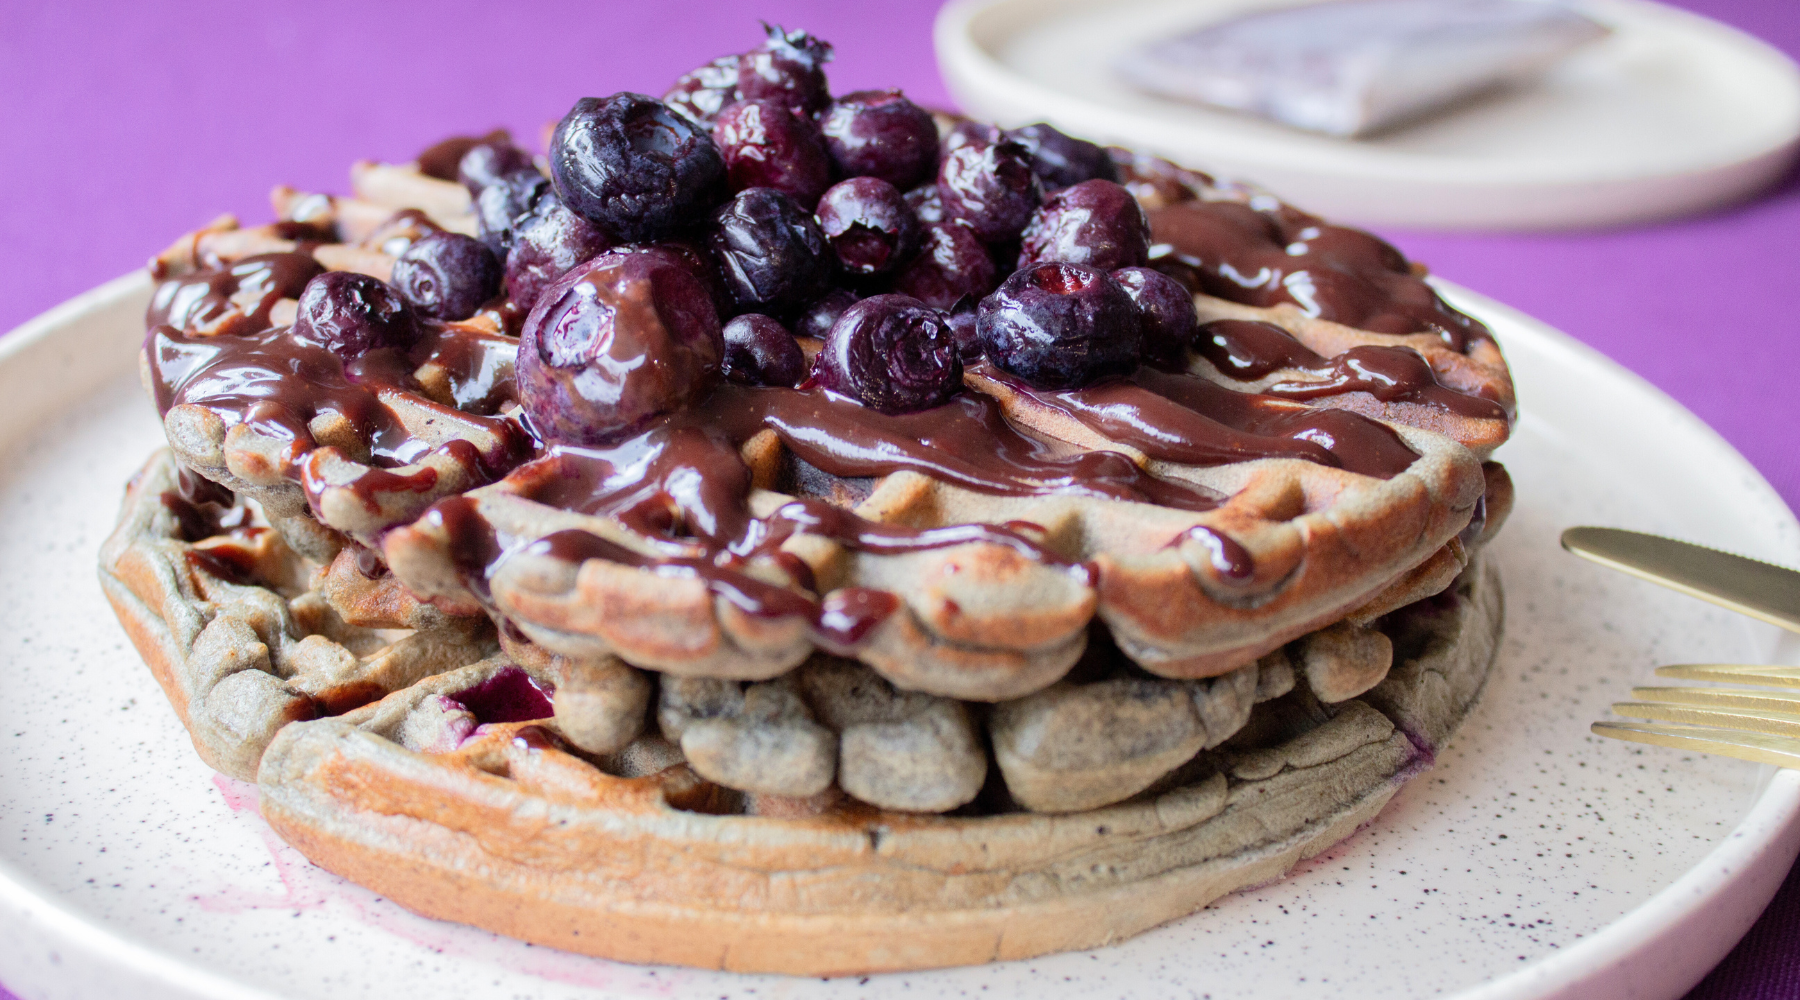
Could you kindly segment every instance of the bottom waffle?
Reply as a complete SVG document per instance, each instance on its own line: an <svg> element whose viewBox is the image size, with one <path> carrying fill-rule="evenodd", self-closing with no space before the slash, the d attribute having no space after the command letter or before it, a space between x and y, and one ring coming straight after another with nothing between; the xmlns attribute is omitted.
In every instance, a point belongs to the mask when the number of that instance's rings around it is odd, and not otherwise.
<svg viewBox="0 0 1800 1000"><path fill-rule="evenodd" d="M608 661L574 663L477 619L451 617L407 598L387 576L360 576L348 551L324 566L295 554L249 505L195 495L165 451L133 479L117 530L102 551L101 582L208 764L260 782L264 817L311 860L420 912L556 947L630 961L822 975L968 964L1101 945L1192 912L1221 895L1275 878L1371 819L1404 781L1426 768L1476 700L1494 655L1503 617L1499 578L1477 555L1449 589L1369 622L1333 624L1222 677L1180 682L1136 670L1096 628L1082 662L1060 683L1020 699L985 705L898 689L863 665L819 653L782 677L757 683L669 677ZM598 728L615 753L585 751Z"/></svg>

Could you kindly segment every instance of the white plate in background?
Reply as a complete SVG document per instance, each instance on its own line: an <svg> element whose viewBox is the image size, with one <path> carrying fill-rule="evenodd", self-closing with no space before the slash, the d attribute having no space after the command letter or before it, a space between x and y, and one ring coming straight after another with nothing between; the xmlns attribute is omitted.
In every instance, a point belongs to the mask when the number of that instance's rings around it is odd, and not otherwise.
<svg viewBox="0 0 1800 1000"><path fill-rule="evenodd" d="M1800 70L1782 52L1713 20L1646 0L1584 0L1577 7L1611 26L1616 33L1558 66L1540 84L1497 95L1393 133L1363 140L1333 138L1139 92L1112 75L1113 60L1141 44L1256 9L1291 5L1296 0L954 0L940 11L935 34L940 72L966 113L1011 126L1044 119L1075 135L1152 152L1222 175L1256 182L1301 207L1341 221L1370 225L1473 229L1543 229L1589 227L1671 217L1731 202L1759 190L1788 170L1800 143Z"/></svg>
<svg viewBox="0 0 1800 1000"><path fill-rule="evenodd" d="M630 966L545 949L421 917L310 865L256 816L253 787L217 777L201 764L161 692L119 628L95 581L96 548L111 528L124 481L162 438L133 372L149 284L138 275L101 287L0 339L0 841L0 980L26 1000L210 998L214 1000L671 997L842 998L1242 996L1639 1000L1679 997L1730 949L1772 897L1800 848L1800 773L1598 739L1586 727L1659 661L1800 662L1800 638L1564 555L1555 538L1570 523L1600 523L1658 531L1791 563L1800 562L1800 525L1754 469L1694 417L1629 373L1540 323L1467 292L1445 291L1495 330L1515 368L1524 418L1501 454L1518 483L1518 509L1491 549L1507 583L1507 637L1483 699L1432 771L1407 784L1371 826L1281 880L1110 948L975 968L825 981Z"/></svg>

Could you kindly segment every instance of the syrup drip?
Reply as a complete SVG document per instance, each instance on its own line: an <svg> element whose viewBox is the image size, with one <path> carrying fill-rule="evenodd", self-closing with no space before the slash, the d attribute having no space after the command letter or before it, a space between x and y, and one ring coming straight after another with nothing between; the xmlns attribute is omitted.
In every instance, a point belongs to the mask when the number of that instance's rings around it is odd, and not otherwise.
<svg viewBox="0 0 1800 1000"><path fill-rule="evenodd" d="M1384 402L1402 401L1426 405L1472 419L1508 420L1506 410L1494 401L1456 391L1441 384L1427 362L1411 348L1368 345L1355 347L1329 361L1311 350L1280 328L1266 323L1229 320L1204 325L1197 341L1197 350L1225 375L1247 381L1259 380L1279 370L1293 369L1314 376L1316 380L1276 382L1261 391L1265 395L1304 400L1364 391Z"/></svg>
<svg viewBox="0 0 1800 1000"><path fill-rule="evenodd" d="M246 423L268 437L290 441L281 472L315 494L324 484L313 480L299 459L319 445L310 429L315 417L340 415L368 447L369 470L349 484L371 510L379 510L376 492L432 489L437 475L430 468L405 477L385 470L417 461L437 449L488 481L498 478L533 452L533 442L514 416L490 414L514 399L510 359L517 350L512 340L456 326L428 327L408 351L382 347L346 364L330 350L296 340L285 327L213 337L193 337L165 324L151 329L144 348L160 413L185 402L202 405L230 426ZM469 412L446 412L447 420L480 424L501 443L487 452L460 438L436 447L410 433L383 397L405 394L410 405L432 408L413 373L425 366L441 371L455 400L468 403Z"/></svg>
<svg viewBox="0 0 1800 1000"><path fill-rule="evenodd" d="M1320 219L1269 199L1253 199L1258 207L1226 201L1184 201L1148 213L1153 237L1152 262L1201 293L1265 309L1287 302L1308 315L1371 331L1394 334L1433 332L1455 350L1466 351L1472 341L1490 337L1484 325L1447 305L1394 248L1369 233L1323 223Z"/></svg>
<svg viewBox="0 0 1800 1000"><path fill-rule="evenodd" d="M1040 391L985 364L977 369L1035 404L1063 412L1103 436L1140 451L1151 458L1189 465L1210 466L1263 458L1295 458L1384 479L1401 473L1418 457L1390 428L1348 411L1310 408L1266 397L1230 390L1196 376L1141 367L1132 374L1076 390Z"/></svg>

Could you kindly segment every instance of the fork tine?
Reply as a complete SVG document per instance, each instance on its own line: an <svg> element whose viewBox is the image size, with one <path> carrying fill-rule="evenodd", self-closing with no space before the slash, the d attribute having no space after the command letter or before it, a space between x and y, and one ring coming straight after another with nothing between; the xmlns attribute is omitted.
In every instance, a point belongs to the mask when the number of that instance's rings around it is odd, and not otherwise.
<svg viewBox="0 0 1800 1000"><path fill-rule="evenodd" d="M1612 705L1614 714L1630 718L1727 729L1800 739L1800 713L1736 709L1716 709L1669 703L1624 702Z"/></svg>
<svg viewBox="0 0 1800 1000"><path fill-rule="evenodd" d="M1672 725L1644 725L1598 722L1591 724L1591 731L1598 735L1628 741L1727 756L1787 768L1800 768L1800 741L1789 738L1726 729Z"/></svg>
<svg viewBox="0 0 1800 1000"><path fill-rule="evenodd" d="M1741 688L1664 687L1638 687L1632 689L1632 698L1645 702L1670 703L1782 712L1800 712L1800 691L1764 690Z"/></svg>
<svg viewBox="0 0 1800 1000"><path fill-rule="evenodd" d="M1679 679L1713 681L1732 681L1780 687L1800 687L1800 667L1785 666L1726 664L1678 664L1659 667L1654 672L1659 676Z"/></svg>

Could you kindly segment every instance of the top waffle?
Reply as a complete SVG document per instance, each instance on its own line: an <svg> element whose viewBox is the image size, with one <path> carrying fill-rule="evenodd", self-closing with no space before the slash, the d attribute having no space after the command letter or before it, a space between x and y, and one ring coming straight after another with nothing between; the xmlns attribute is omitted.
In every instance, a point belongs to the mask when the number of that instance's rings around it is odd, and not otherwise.
<svg viewBox="0 0 1800 1000"><path fill-rule="evenodd" d="M754 99L708 105L699 83L659 104L634 94L577 104L551 141L551 182L502 135L442 144L407 166L358 164L350 198L275 191L279 223L250 230L224 219L161 254L142 367L181 465L256 501L297 552L456 616L492 616L505 636L577 662L611 658L676 676L758 681L787 673L818 650L859 659L900 688L981 702L1017 698L1057 682L1078 661L1097 622L1138 667L1171 679L1218 676L1345 617L1362 623L1449 585L1510 498L1504 472L1484 459L1509 431L1514 395L1502 355L1482 325L1445 304L1398 251L1368 234L1327 225L1259 192L1119 150L1087 159L1085 180L1066 174L1082 144L1040 126L1015 133L893 109L897 95L846 95L813 120ZM768 150L795 121L822 132L842 182L825 190L740 171L746 133ZM832 131L922 118L932 131L924 169L863 160ZM669 189L621 194L606 138L646 117L682 139L638 171ZM1027 341L1041 303L1063 297L1088 326L1047 352ZM1172 314L1154 295L1176 278L1196 313ZM993 218L1008 196L1029 200L1016 224Z"/></svg>

